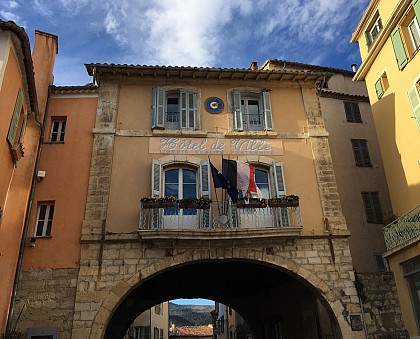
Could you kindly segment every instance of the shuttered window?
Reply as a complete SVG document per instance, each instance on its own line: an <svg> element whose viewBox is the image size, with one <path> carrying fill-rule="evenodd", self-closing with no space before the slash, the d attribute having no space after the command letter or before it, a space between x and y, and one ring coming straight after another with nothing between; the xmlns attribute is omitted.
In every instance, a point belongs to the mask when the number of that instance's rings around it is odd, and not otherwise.
<svg viewBox="0 0 420 339"><path fill-rule="evenodd" d="M417 127L420 132L420 98L419 94L418 89L419 84L415 84L408 92L408 96L411 107L413 114L413 118L415 119Z"/></svg>
<svg viewBox="0 0 420 339"><path fill-rule="evenodd" d="M377 14L376 12L375 18L372 25L371 25L365 33L366 40L368 48L371 46L379 34L379 33L382 29L383 28L381 19L378 12Z"/></svg>
<svg viewBox="0 0 420 339"><path fill-rule="evenodd" d="M254 92L249 92L237 90L233 90L231 94L233 119L233 129L236 131L269 131L273 130L272 111L269 91L265 91L260 93Z"/></svg>
<svg viewBox="0 0 420 339"><path fill-rule="evenodd" d="M352 139L351 141L354 155L355 159L356 166L365 167L370 167L372 166L370 157L367 144L367 141L363 139Z"/></svg>
<svg viewBox="0 0 420 339"><path fill-rule="evenodd" d="M378 98L381 98L384 92L381 81L381 79L378 79L375 84L375 88L376 92Z"/></svg>
<svg viewBox="0 0 420 339"><path fill-rule="evenodd" d="M369 223L382 224L383 222L383 215L378 192L362 192L362 197L365 210L366 218L367 222Z"/></svg>
<svg viewBox="0 0 420 339"><path fill-rule="evenodd" d="M348 122L361 123L362 121L361 115L358 103L356 102L344 102L344 103L346 118Z"/></svg>
<svg viewBox="0 0 420 339"><path fill-rule="evenodd" d="M160 87L154 87L152 91L152 128L156 128L172 130L193 130L197 129L197 93L192 91L182 89L178 90L166 90Z"/></svg>

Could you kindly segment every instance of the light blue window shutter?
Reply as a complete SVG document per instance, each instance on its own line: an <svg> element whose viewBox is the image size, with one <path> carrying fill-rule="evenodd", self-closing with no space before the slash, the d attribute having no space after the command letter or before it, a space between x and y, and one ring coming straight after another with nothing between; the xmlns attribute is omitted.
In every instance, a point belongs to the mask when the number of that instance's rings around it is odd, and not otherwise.
<svg viewBox="0 0 420 339"><path fill-rule="evenodd" d="M209 169L210 167L209 160L204 160L200 162L200 189L201 197L206 198L210 198L210 173ZM202 210L201 221L201 227L204 228L210 228L211 226L211 214L210 216L211 209L204 209Z"/></svg>
<svg viewBox="0 0 420 339"><path fill-rule="evenodd" d="M273 165L275 185L276 197L286 196L286 190L285 186L283 166L282 162L273 161ZM277 220L278 218L278 223L280 227L289 227L290 224L289 212L286 206L285 208L278 208L276 212Z"/></svg>
<svg viewBox="0 0 420 339"><path fill-rule="evenodd" d="M391 38L394 49L394 51L397 61L398 66L400 70L404 68L408 61L405 51L403 43L399 29L399 27L396 27L391 34Z"/></svg>
<svg viewBox="0 0 420 339"><path fill-rule="evenodd" d="M193 92L189 92L188 95L188 128L191 129L196 130L197 112L197 102L196 104L197 98L197 94Z"/></svg>
<svg viewBox="0 0 420 339"><path fill-rule="evenodd" d="M190 91L180 90L181 104L181 116L180 114L181 124L180 122L181 129L196 129L196 116L197 112L196 97L196 93Z"/></svg>
<svg viewBox="0 0 420 339"><path fill-rule="evenodd" d="M234 90L233 92L232 90L232 99L234 119L234 130L237 131L243 131L243 121L241 107L241 95L239 91Z"/></svg>
<svg viewBox="0 0 420 339"><path fill-rule="evenodd" d="M286 191L284 177L283 165L282 162L278 162L274 161L273 162L274 177L275 181L276 197L284 196L286 195Z"/></svg>
<svg viewBox="0 0 420 339"><path fill-rule="evenodd" d="M152 128L164 128L165 114L165 90L159 87L154 87L152 90Z"/></svg>
<svg viewBox="0 0 420 339"><path fill-rule="evenodd" d="M162 170L160 161L156 159L153 159L152 166L152 196L155 197L160 197L161 195L161 184ZM151 223L151 228L160 228L161 212L159 208L154 208L153 210L152 208L152 213L150 221Z"/></svg>
<svg viewBox="0 0 420 339"><path fill-rule="evenodd" d="M270 96L270 92L263 92L262 95L263 110L264 116L265 126L265 130L269 130L269 131L273 130L272 115L271 105Z"/></svg>
<svg viewBox="0 0 420 339"><path fill-rule="evenodd" d="M15 141L16 136L18 127L23 104L23 94L21 90L19 90L15 104L11 122L10 124L9 131L7 136L7 140L10 146L11 147L12 147Z"/></svg>
<svg viewBox="0 0 420 339"><path fill-rule="evenodd" d="M181 90L180 93L180 103L181 101L180 108L180 125L181 129L187 129L188 123L188 93L185 91Z"/></svg>
<svg viewBox="0 0 420 339"><path fill-rule="evenodd" d="M420 0L414 0L412 3L416 16L417 21L419 24L420 26Z"/></svg>
<svg viewBox="0 0 420 339"><path fill-rule="evenodd" d="M408 92L408 96L409 100L413 113L413 115L416 121L417 127L420 131L420 99L417 87L415 84Z"/></svg>
<svg viewBox="0 0 420 339"><path fill-rule="evenodd" d="M381 98L383 94L383 90L382 86L381 79L378 79L375 84L375 88L377 95L378 98Z"/></svg>

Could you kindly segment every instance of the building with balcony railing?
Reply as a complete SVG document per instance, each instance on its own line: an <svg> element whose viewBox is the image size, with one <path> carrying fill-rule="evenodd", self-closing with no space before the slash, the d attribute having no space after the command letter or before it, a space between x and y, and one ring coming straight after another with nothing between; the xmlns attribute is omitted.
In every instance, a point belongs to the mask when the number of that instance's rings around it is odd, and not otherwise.
<svg viewBox="0 0 420 339"><path fill-rule="evenodd" d="M420 291L419 286L420 272L419 268L420 252L418 233L418 209L420 205L420 186L419 156L420 140L419 136L420 126L420 57L418 56L420 48L420 2L409 0L371 0L365 12L351 38L351 42L358 43L362 59L362 63L355 75L354 80L365 80L368 91L386 175L392 204L392 216L398 218L384 229L384 233L387 249L384 255L390 269L395 275L398 293L401 304L404 322L411 336L420 336Z"/></svg>

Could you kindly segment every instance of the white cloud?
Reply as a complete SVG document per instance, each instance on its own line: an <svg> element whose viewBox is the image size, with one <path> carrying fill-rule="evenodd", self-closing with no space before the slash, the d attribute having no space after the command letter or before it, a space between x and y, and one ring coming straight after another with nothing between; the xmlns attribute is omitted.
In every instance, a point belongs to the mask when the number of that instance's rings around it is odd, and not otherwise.
<svg viewBox="0 0 420 339"><path fill-rule="evenodd" d="M11 12L5 11L0 11L0 16L4 18L7 21L13 21L19 25L22 25L22 21L21 17Z"/></svg>
<svg viewBox="0 0 420 339"><path fill-rule="evenodd" d="M20 6L19 5L16 1L11 0L13 1L8 1L6 6L10 9L14 9Z"/></svg>
<svg viewBox="0 0 420 339"><path fill-rule="evenodd" d="M49 7L48 3L45 2L45 0L34 0L33 4L33 8L39 13L44 16L45 16L49 17L53 15L53 12Z"/></svg>

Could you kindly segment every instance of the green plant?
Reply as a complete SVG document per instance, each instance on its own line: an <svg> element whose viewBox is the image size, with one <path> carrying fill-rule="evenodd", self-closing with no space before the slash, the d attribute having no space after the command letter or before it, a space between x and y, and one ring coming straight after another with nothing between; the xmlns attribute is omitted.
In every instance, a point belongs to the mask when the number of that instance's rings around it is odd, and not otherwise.
<svg viewBox="0 0 420 339"><path fill-rule="evenodd" d="M204 197L201 197L197 198L190 198L180 199L179 202L185 205L193 204L197 204L201 206L207 206L212 203L211 199Z"/></svg>
<svg viewBox="0 0 420 339"><path fill-rule="evenodd" d="M383 213L383 221L384 225L387 225L393 222L399 218L399 216L392 211L388 211Z"/></svg>
<svg viewBox="0 0 420 339"><path fill-rule="evenodd" d="M171 202L171 203L176 201L176 197L172 196L167 196L169 197L145 197L141 198L141 202L143 203L152 202L157 202L164 203Z"/></svg>

